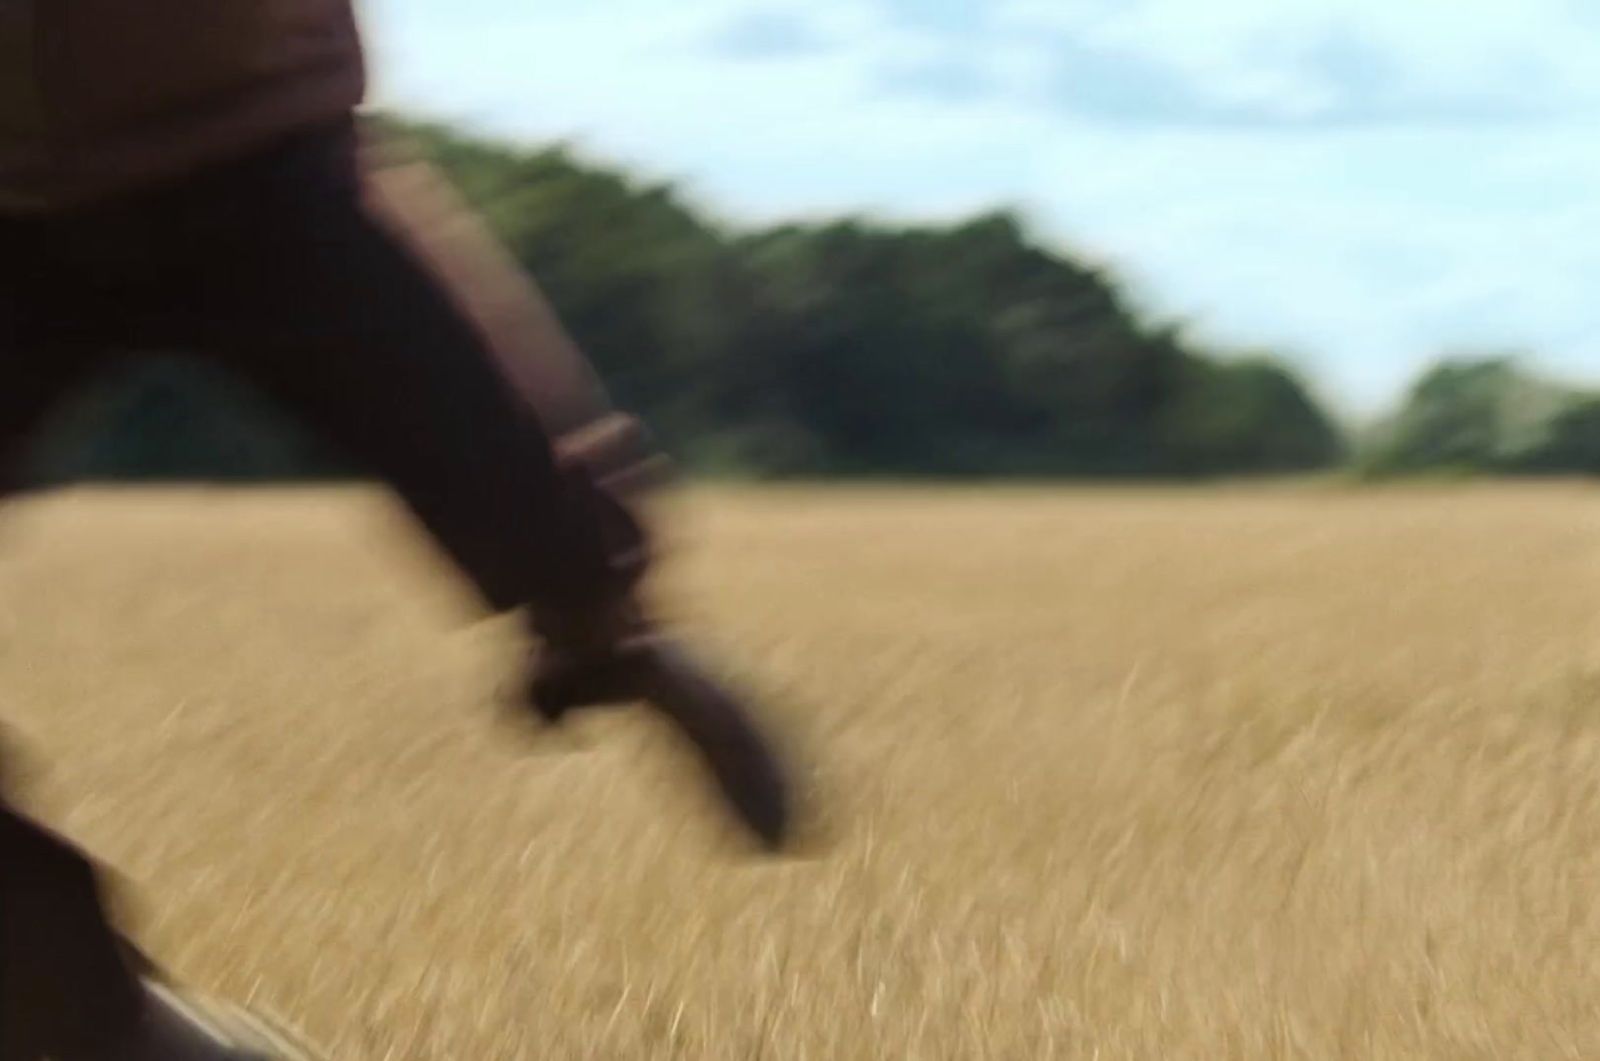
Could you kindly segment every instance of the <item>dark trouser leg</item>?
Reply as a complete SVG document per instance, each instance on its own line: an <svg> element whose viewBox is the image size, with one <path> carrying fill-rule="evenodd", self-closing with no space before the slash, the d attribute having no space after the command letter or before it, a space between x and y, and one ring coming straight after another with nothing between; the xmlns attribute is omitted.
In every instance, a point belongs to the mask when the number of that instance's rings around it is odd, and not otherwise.
<svg viewBox="0 0 1600 1061"><path fill-rule="evenodd" d="M152 348L184 347L216 356L260 385L322 434L390 483L495 610L529 606L548 631L614 607L626 597L643 564L640 529L626 510L577 467L558 467L540 415L510 381L505 366L518 356L496 347L494 326L458 286L466 277L418 250L428 231L395 231L404 213L376 211L364 195L343 136L309 137L293 149L110 212L125 246L148 242L151 277L140 277L129 334ZM0 1061L34 1061L43 1048L70 1058L87 1034L116 1037L138 1006L138 986L105 913L91 864L80 852L0 805ZM15 313L0 326L0 453L15 447L66 380L55 371L68 363L35 353L20 360ZM63 304L59 321L94 319L93 310ZM75 233L99 233L101 220L88 216L65 227Z"/></svg>
<svg viewBox="0 0 1600 1061"><path fill-rule="evenodd" d="M217 357L261 386L318 432L389 482L496 610L528 605L541 615L563 616L611 607L627 595L641 567L640 529L623 508L578 467L559 465L539 412L517 392L496 352L494 330L442 268L417 250L426 233L395 231L396 216L375 209L357 169L352 140L329 134L248 173L182 211L183 236L202 247L203 268L180 288L184 304L173 313L183 346Z"/></svg>
<svg viewBox="0 0 1600 1061"><path fill-rule="evenodd" d="M496 327L519 323L503 299L490 311L459 287L474 277L424 253L430 232L402 209L375 210L364 196L343 136L310 136L294 149L200 178L193 186L55 226L46 243L114 230L115 249L150 259L119 297L129 338L154 348L184 347L215 355L253 380L391 484L496 610L529 606L550 625L610 608L626 597L641 568L640 531L628 512L577 468L559 468L535 405L511 383L505 366L521 354L496 347ZM124 1034L139 1009L140 988L107 915L91 861L69 844L21 817L0 795L0 1061L35 1061L41 1053L68 1058ZM16 299L19 261L35 276L35 263L0 223L0 459L13 452L76 373L65 350L46 352L20 321L18 305L66 330L103 322L75 288L55 311L37 289ZM75 348L106 337L66 335ZM106 256L86 255L98 277Z"/></svg>
<svg viewBox="0 0 1600 1061"><path fill-rule="evenodd" d="M137 1018L141 993L108 917L93 864L81 851L24 817L9 804L4 787L4 764L0 761L0 1061L35 1061L42 1056L71 1058L87 1050L100 1038L125 1032ZM15 237L0 226L0 379L0 493L17 481L12 467L30 434L57 400L75 382L88 361L66 335L44 336L35 323L50 311L51 292L16 280ZM30 274L36 276L37 263L29 259Z"/></svg>

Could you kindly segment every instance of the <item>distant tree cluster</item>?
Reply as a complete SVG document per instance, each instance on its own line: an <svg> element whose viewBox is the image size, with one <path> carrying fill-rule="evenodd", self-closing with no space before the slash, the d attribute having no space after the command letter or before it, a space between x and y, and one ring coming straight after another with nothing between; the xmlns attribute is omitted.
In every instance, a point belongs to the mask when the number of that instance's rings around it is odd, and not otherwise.
<svg viewBox="0 0 1600 1061"><path fill-rule="evenodd" d="M1531 375L1510 356L1448 358L1431 369L1415 384L1398 413L1377 428L1360 452L1359 466L1370 475L1464 474L1600 475L1600 393L1562 386Z"/></svg>
<svg viewBox="0 0 1600 1061"><path fill-rule="evenodd" d="M1105 273L1038 244L1015 216L1001 212L945 226L893 226L859 218L733 233L697 214L671 187L647 184L581 161L563 147L522 151L431 125L400 127L434 157L548 294L621 403L644 416L683 465L708 472L759 475L1010 475L1187 476L1298 472L1335 466L1346 457L1342 434L1294 375L1269 355L1222 358L1199 348L1176 329L1141 319ZM350 471L240 385L175 360L108 382L74 408L40 450L35 475L44 481L91 477L281 478ZM1599 433L1576 421L1566 431Z"/></svg>

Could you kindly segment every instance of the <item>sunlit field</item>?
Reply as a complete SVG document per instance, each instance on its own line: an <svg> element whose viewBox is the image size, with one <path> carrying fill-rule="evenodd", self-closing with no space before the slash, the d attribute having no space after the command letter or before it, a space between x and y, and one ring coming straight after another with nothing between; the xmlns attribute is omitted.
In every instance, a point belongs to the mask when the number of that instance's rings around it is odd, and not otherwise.
<svg viewBox="0 0 1600 1061"><path fill-rule="evenodd" d="M376 492L74 492L18 504L0 522L0 715L19 751L12 773L32 806L117 866L129 922L154 954L199 986L287 1014L351 1061L660 1058L1574 1058L1600 1056L1600 492L1555 485L1358 490L1327 486L1161 490L704 489L670 501L660 599L743 684L762 693L802 762L812 809L804 847L782 862L756 859L729 828L671 734L637 711L594 716L554 734L512 725L502 707L519 671L514 625L478 619L469 599Z"/></svg>

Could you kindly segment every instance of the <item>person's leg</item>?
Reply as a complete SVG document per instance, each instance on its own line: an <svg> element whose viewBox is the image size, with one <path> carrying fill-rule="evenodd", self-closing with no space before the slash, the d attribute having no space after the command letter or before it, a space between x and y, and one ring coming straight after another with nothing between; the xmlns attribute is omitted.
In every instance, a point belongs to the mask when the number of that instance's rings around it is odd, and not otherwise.
<svg viewBox="0 0 1600 1061"><path fill-rule="evenodd" d="M585 460L562 460L551 440L538 402L519 393L507 365L576 353L542 351L544 309L517 312L503 302L519 285L491 276L509 265L471 260L452 227L430 224L450 212L394 210L394 196L375 193L358 164L349 130L324 132L254 165L166 227L198 247L195 272L174 292L174 321L184 346L209 351L247 376L396 489L494 610L523 609L546 647L529 699L548 718L590 704L648 700L693 740L741 817L770 844L780 842L787 826L787 793L781 771L741 706L642 620L632 594L646 563L643 527L623 499ZM603 394L579 372L572 404L545 399L555 409L603 409ZM535 390L541 366L531 364L525 376ZM487 284L500 295L486 299L472 285ZM517 321L537 330L532 339L518 332Z"/></svg>
<svg viewBox="0 0 1600 1061"><path fill-rule="evenodd" d="M89 859L69 843L26 818L8 801L0 762L0 1061L37 1058L47 1047L63 1055L89 1046L96 1035L130 1025L138 1011L138 987L105 910L95 869ZM22 480L18 465L35 430L87 369L92 310L88 305L70 306L32 242L33 227L0 221L0 496L16 488Z"/></svg>
<svg viewBox="0 0 1600 1061"><path fill-rule="evenodd" d="M217 194L240 183L240 173L220 172L181 188L50 225L0 223L0 484L19 481L10 463L56 401L78 381L92 351L113 340L159 347L170 341L213 338L236 365L392 482L497 608L543 602L554 621L589 610L597 615L623 598L638 566L633 523L581 478L558 470L539 426L498 379L474 328L430 282L351 212L318 210L330 197L293 179L242 186L243 195ZM0 795L0 1061L270 1056L240 1052L216 1027L146 987L111 922L91 859L63 839L27 819ZM272 214L265 232L225 217L230 203L237 221L261 208ZM281 242L269 235L272 224L300 217ZM198 269L184 268L190 251L210 246ZM284 209L270 188L307 209ZM225 238L244 231L244 245Z"/></svg>
<svg viewBox="0 0 1600 1061"><path fill-rule="evenodd" d="M128 1037L143 1018L143 996L132 954L113 926L96 866L83 851L22 813L7 786L4 746L0 746L0 1061L90 1057L106 1045ZM44 225L0 220L0 499L12 494L26 483L24 461L30 441L53 410L92 370L102 324L92 299L67 289L40 242Z"/></svg>
<svg viewBox="0 0 1600 1061"><path fill-rule="evenodd" d="M643 531L629 509L578 462L561 461L540 412L511 382L492 322L473 312L474 298L419 248L420 228L401 235L403 225L388 209L377 207L360 171L351 130L328 130L255 162L173 210L169 228L192 257L191 270L172 283L171 343L216 358L263 389L319 434L392 486L495 611L530 608L544 624L555 626L615 610L628 595L644 566Z"/></svg>
<svg viewBox="0 0 1600 1061"><path fill-rule="evenodd" d="M147 981L155 972L118 931L105 897L102 875L91 858L71 842L24 815L7 785L4 747L0 745L0 1061L289 1061L311 1055L281 1032L217 1006L216 1017ZM55 407L93 372L105 351L134 328L125 291L98 284L91 270L80 274L59 251L72 242L70 226L0 219L0 498L27 482L21 465L34 434Z"/></svg>

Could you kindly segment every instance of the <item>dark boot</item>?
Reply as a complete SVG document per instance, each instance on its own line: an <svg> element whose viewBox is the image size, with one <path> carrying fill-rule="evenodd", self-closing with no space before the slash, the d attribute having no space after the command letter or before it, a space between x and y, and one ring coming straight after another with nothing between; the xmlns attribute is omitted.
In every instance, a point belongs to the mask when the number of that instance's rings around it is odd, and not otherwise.
<svg viewBox="0 0 1600 1061"><path fill-rule="evenodd" d="M642 701L662 715L693 744L730 807L763 844L774 850L785 845L791 829L791 785L779 756L759 728L748 705L708 673L675 639L651 627L629 610L610 631L588 629L579 636L549 640L536 665L528 689L528 702L547 721L557 722L572 710Z"/></svg>

